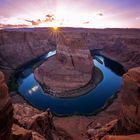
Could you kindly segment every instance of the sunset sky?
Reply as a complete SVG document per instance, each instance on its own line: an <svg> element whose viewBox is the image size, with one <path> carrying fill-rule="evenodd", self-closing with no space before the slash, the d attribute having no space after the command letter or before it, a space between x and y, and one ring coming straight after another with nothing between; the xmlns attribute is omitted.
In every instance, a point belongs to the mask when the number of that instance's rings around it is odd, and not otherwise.
<svg viewBox="0 0 140 140"><path fill-rule="evenodd" d="M23 24L35 27L61 26L72 27L77 27L100 28L140 28L140 0L0 0L0 23L3 28L6 24L17 25Z"/></svg>

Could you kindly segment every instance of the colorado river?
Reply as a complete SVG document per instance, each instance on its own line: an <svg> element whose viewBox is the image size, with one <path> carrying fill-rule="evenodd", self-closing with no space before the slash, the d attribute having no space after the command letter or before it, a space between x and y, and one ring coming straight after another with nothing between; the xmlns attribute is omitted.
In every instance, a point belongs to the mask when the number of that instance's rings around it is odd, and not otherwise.
<svg viewBox="0 0 140 140"><path fill-rule="evenodd" d="M81 96L69 98L61 98L57 97L44 93L43 89L39 83L35 80L33 70L35 69L30 65L26 66L19 74L18 79L17 81L19 86L18 89L19 93L32 105L37 108L42 110L46 110L50 107L50 110L56 114L62 115L66 115L79 114L88 115L102 108L109 99L113 97L116 92L119 91L121 84L122 79L122 75L124 71L123 68L120 71L120 64L117 63L103 56L97 55L93 56L93 61L96 67L102 72L103 76L103 80L93 89L88 92L88 93ZM38 62L38 64L47 59L56 53L57 52L53 51L37 60L37 61L34 65Z"/></svg>

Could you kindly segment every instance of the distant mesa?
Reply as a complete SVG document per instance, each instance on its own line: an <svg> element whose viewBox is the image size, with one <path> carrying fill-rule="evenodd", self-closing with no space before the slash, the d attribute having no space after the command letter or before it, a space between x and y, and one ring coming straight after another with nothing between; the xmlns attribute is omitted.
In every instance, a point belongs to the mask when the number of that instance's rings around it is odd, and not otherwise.
<svg viewBox="0 0 140 140"><path fill-rule="evenodd" d="M89 49L86 47L85 40L81 38L77 37L63 37L58 42L56 51L56 55L50 58L37 68L34 70L36 80L41 84L47 88L47 90L58 95L62 93L78 89L88 84L91 79L92 79L93 73L93 67L94 67L92 58Z"/></svg>

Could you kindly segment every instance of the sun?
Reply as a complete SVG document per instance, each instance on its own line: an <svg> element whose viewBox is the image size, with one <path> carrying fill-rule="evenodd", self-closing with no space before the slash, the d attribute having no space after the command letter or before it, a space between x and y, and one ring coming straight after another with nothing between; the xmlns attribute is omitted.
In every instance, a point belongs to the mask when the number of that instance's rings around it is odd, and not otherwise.
<svg viewBox="0 0 140 140"><path fill-rule="evenodd" d="M60 29L56 26L52 27L54 31L58 31Z"/></svg>

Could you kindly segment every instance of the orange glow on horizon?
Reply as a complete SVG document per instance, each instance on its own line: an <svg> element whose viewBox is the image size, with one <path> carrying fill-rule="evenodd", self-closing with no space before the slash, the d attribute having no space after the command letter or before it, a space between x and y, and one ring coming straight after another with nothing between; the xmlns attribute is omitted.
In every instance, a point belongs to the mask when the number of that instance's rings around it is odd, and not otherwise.
<svg viewBox="0 0 140 140"><path fill-rule="evenodd" d="M3 26L8 24L17 26L24 25L30 27L53 27L53 29L57 31L57 27L74 27L95 28L130 28L135 26L136 25L137 29L140 25L139 24L140 19L139 16L138 16L132 20L129 19L131 15L129 14L125 11L119 11L119 9L114 9L109 5L105 7L107 9L103 9L103 6L93 6L91 9L90 5L86 6L87 5L82 5L79 0L78 1L80 2L75 2L76 4L72 6L70 6L71 2L68 3L68 1L62 2L63 1L56 2L56 3L54 10L50 12L46 10L45 5L43 10L43 6L38 6L24 7L26 9L21 14L14 16L4 17L0 16L0 25ZM50 7L47 8L51 8L51 4ZM27 9L27 14L26 12Z"/></svg>

